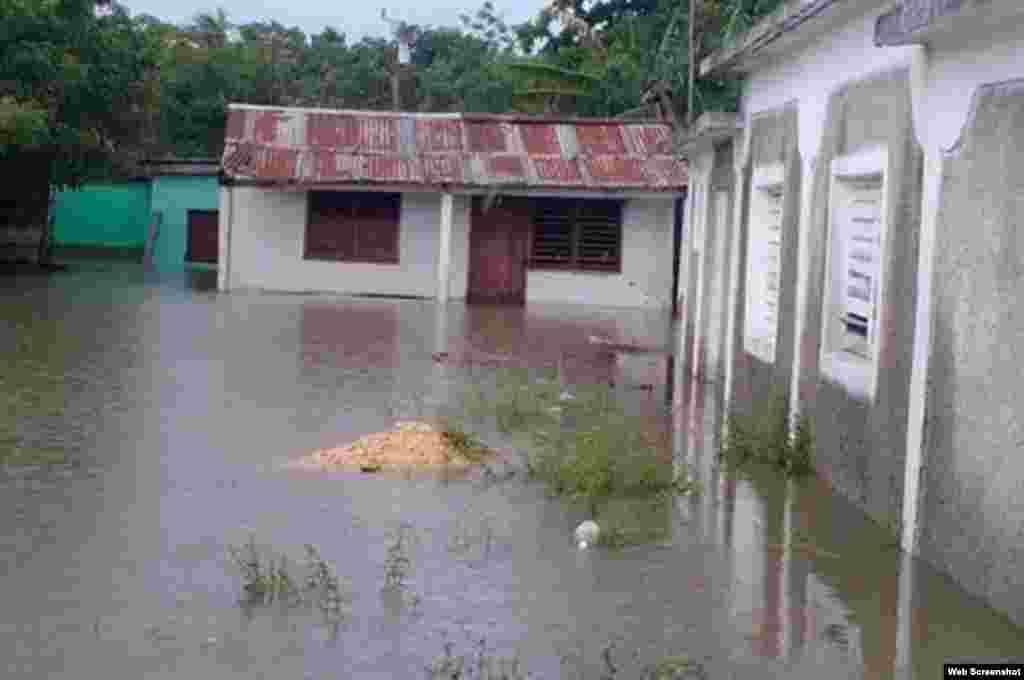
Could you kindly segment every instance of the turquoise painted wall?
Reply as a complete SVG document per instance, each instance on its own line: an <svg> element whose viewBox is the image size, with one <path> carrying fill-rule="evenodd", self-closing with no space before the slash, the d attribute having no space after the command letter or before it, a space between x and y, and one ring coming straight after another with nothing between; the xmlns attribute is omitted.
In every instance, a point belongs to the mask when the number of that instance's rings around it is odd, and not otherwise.
<svg viewBox="0 0 1024 680"><path fill-rule="evenodd" d="M184 260L187 243L187 211L191 209L198 210L216 210L219 206L219 185L217 176L163 176L152 179L151 200L151 211L160 211L163 215L159 234L155 245L153 262L156 269L164 271L184 269Z"/></svg>
<svg viewBox="0 0 1024 680"><path fill-rule="evenodd" d="M113 184L91 184L76 190L59 191L55 201L54 242L58 245L81 245L119 247L143 247L145 240L149 213L149 183L144 181Z"/></svg>

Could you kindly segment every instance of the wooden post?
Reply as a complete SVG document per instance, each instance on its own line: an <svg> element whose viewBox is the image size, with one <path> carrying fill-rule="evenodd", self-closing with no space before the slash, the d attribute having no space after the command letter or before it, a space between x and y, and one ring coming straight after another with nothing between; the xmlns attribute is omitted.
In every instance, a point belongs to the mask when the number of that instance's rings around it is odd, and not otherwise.
<svg viewBox="0 0 1024 680"><path fill-rule="evenodd" d="M155 246L155 242L159 232L159 227L162 220L162 212L157 211L153 213L149 228L149 231L144 251L144 261L145 269L149 270L153 269L153 250Z"/></svg>

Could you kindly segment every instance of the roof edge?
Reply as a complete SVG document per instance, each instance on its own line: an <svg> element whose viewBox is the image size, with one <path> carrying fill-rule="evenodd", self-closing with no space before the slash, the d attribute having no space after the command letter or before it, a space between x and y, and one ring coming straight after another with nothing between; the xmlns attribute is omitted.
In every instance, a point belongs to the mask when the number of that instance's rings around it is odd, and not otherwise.
<svg viewBox="0 0 1024 680"><path fill-rule="evenodd" d="M733 38L730 44L716 50L700 61L699 68L701 77L739 70L740 62L760 51L783 36L794 33L810 20L827 12L835 6L842 4L845 0L788 0L771 13L763 18L749 30Z"/></svg>
<svg viewBox="0 0 1024 680"><path fill-rule="evenodd" d="M520 113L508 113L504 114L459 112L453 113L437 113L357 109L336 109L311 107L272 106L240 103L228 103L228 110L251 111L278 111L291 113L366 116L393 118L415 118L445 120L462 120L468 122L493 122L588 125L661 125L672 127L669 121L652 118L637 118L629 119L606 117L592 117L524 114Z"/></svg>

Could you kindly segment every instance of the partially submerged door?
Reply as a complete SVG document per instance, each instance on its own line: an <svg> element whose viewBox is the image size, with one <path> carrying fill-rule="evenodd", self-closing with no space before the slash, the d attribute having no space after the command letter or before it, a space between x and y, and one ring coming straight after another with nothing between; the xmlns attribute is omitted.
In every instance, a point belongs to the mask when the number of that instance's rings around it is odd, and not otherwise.
<svg viewBox="0 0 1024 680"><path fill-rule="evenodd" d="M187 214L187 243L185 261L217 264L219 231L218 220L218 210L189 210Z"/></svg>
<svg viewBox="0 0 1024 680"><path fill-rule="evenodd" d="M525 304L526 271L528 239L532 221L532 214L529 199L503 197L494 201L488 206L483 198L474 198L471 217L469 269L467 301L471 303Z"/></svg>

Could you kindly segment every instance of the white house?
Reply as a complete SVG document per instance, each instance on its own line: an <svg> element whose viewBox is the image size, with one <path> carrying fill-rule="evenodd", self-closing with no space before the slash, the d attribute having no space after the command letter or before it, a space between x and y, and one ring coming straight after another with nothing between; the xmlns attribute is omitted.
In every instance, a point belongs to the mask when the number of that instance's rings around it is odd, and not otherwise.
<svg viewBox="0 0 1024 680"><path fill-rule="evenodd" d="M742 77L745 84L739 113L706 115L689 132L683 149L690 162L692 227L683 246L679 286L691 372L718 381L729 407L742 410L776 387L788 393L791 414L806 414L814 425L818 472L870 515L901 528L903 547L942 568L968 589L1024 624L1024 374L1019 353L1024 344L1024 58L1024 3L1014 0L793 0L699 65L703 77Z"/></svg>
<svg viewBox="0 0 1024 680"><path fill-rule="evenodd" d="M424 114L259 107L231 105L227 127L220 218L220 289L249 288L466 299L471 302L568 302L614 306L668 308L673 302L674 249L678 247L680 199L686 188L686 163L674 155L669 125L637 121L456 114Z"/></svg>

